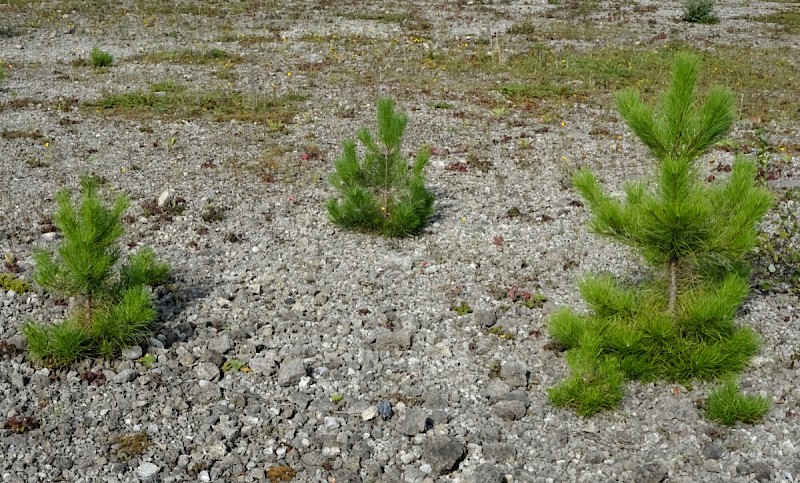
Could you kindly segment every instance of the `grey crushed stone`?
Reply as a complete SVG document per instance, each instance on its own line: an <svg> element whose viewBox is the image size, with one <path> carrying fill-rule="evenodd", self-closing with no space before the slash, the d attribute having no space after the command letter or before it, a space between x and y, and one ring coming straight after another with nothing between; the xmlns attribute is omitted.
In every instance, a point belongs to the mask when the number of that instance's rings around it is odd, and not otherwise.
<svg viewBox="0 0 800 483"><path fill-rule="evenodd" d="M0 428L0 480L12 482L265 481L268 468L288 465L298 472L296 482L562 482L629 481L677 483L773 481L800 477L797 442L800 378L794 358L800 349L798 296L753 294L736 317L762 336L762 350L741 379L748 392L773 398L773 409L762 424L719 428L707 422L696 405L714 386L697 382L690 390L668 383L628 384L620 409L587 420L551 406L545 392L568 373L561 353L548 347L547 316L561 307L586 308L575 285L589 271L639 276L641 262L627 251L587 233L588 210L574 205L579 196L568 187L567 170L588 165L617 194L625 180L642 177L652 165L646 151L612 111L577 100L566 104L551 122L512 105L499 117L479 100L432 89L429 93L405 92L390 81L373 90L300 71L317 64L341 77L344 72L366 72L362 55L343 39L363 39L377 49L390 38L408 43L409 61L401 75L417 75L427 56L456 43L489 44L493 31L512 54L532 46L526 36L504 34L518 18L547 22L548 2L511 2L403 3L434 23L430 36L415 45L398 24L347 18L310 2L289 1L242 15L198 16L188 12L147 22L130 14L108 19L61 10L46 22L33 23L26 12L53 11L52 2L31 2L3 18L20 33L0 42L0 61L14 66L0 85L0 103L33 98L31 106L2 111L2 130L39 130L50 141L0 138L0 252L14 252L24 280L33 278L33 249L54 249L61 237L44 221L54 210L53 193L77 186L79 172L94 171L107 179L104 189L132 197L122 256L141 243L173 266L174 280L154 293L159 316L151 340L114 361L89 360L59 372L39 368L26 357L21 323L63 319L68 309L46 292L0 293L0 337L19 349L17 356L0 360L0 417L35 416L40 426L22 435ZM400 241L344 231L327 222L324 204L332 192L325 181L345 139L374 120L374 99L379 93L392 94L410 117L404 153L426 144L438 148L425 172L437 198L435 219L419 236ZM249 61L231 66L233 89L243 92L310 93L293 122L281 133L248 122L171 121L158 117L99 117L82 104L106 92L148 87L150 82L172 78L197 89L227 88L217 65L146 64L132 58L140 53L196 48L246 54ZM751 48L774 42L752 18L780 9L779 4L757 0L746 5L718 5L723 22L713 27L678 23L679 3L642 0L640 13L623 6L622 15L643 19L634 39L606 39L611 43L683 40L693 44L704 37ZM163 207L178 196L187 200L186 212L167 219L145 217L140 202L156 199ZM150 446L126 462L111 450L116 437L146 433ZM513 287L546 295L545 307L531 309L497 296ZM765 123L776 144L800 144L800 127L795 119L780 125ZM80 64L94 44L109 50L119 60L101 72ZM600 29L615 27L610 2L602 2L591 24ZM460 173L446 169L451 162L467 162L472 154L492 167ZM246 46L222 39L224 32L279 38ZM261 163L278 165L277 181L264 183L250 166ZM341 61L314 38L331 34L340 38ZM795 175L779 183L800 180L800 161L795 153L784 168ZM243 361L250 373L219 370L232 357ZM80 378L87 370L105 375L106 383L93 386ZM219 222L202 219L207 205L224 208ZM460 318L449 308L465 300L475 311ZM543 45L584 49L572 41L540 39ZM753 124L742 119L733 136L751 136ZM320 158L299 162L310 144L319 147ZM503 341L486 329L499 325L515 338ZM716 151L707 160L729 162L734 154ZM148 368L136 361L147 352L156 359ZM588 135L592 130L610 132L615 139ZM375 11L394 10L387 2L376 2ZM531 140L533 150L519 148L522 138ZM793 50L796 35L780 40ZM275 147L289 149L285 156L272 155ZM48 164L34 169L26 163L38 160ZM432 107L442 101L453 109Z"/></svg>

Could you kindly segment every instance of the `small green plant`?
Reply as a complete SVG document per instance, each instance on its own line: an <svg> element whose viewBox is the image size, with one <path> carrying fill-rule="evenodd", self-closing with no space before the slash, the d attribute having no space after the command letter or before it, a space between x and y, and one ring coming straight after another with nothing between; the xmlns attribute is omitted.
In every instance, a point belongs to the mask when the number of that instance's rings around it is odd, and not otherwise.
<svg viewBox="0 0 800 483"><path fill-rule="evenodd" d="M145 354L145 355L137 359L137 363L138 362L143 365L147 368L149 369L157 360L154 356L148 353Z"/></svg>
<svg viewBox="0 0 800 483"><path fill-rule="evenodd" d="M0 62L0 81L3 81L5 78L6 73L5 68L2 62Z"/></svg>
<svg viewBox="0 0 800 483"><path fill-rule="evenodd" d="M502 340L515 340L514 334L505 330L502 325L495 325L488 330L489 333L496 336Z"/></svg>
<svg viewBox="0 0 800 483"><path fill-rule="evenodd" d="M236 358L232 358L225 361L221 368L222 372L230 372L228 371L250 373L250 368L241 360Z"/></svg>
<svg viewBox="0 0 800 483"><path fill-rule="evenodd" d="M706 24L714 24L719 22L719 18L714 11L715 4L714 0L686 0L683 5L683 11L684 11L682 19L684 22Z"/></svg>
<svg viewBox="0 0 800 483"><path fill-rule="evenodd" d="M757 165L740 155L735 160L727 181L710 184L699 178L696 160L729 131L735 117L733 93L721 87L711 88L703 102L695 95L700 60L686 53L675 56L671 85L655 108L644 103L636 89L617 94L617 106L623 119L657 159L657 173L652 183L632 182L625 185L626 203L607 196L592 172L584 168L573 175L573 182L593 213L590 227L595 233L615 239L637 249L653 270L644 282L637 284L621 284L609 276L589 276L580 285L580 291L593 313L581 317L567 308L552 315L548 328L555 342L568 350L567 361L573 374L548 393L555 405L571 407L584 417L617 404L621 397L621 384L627 380L653 381L661 379L684 382L694 379L711 380L741 371L757 351L759 342L753 330L735 325L734 315L749 292L747 258L757 242L757 225L773 201L768 191L756 185Z"/></svg>
<svg viewBox="0 0 800 483"><path fill-rule="evenodd" d="M117 244L123 232L122 215L128 205L127 197L118 196L111 207L105 206L98 193L98 179L84 175L81 180L81 202L77 210L73 205L69 191L63 189L57 196L58 209L53 217L54 225L64 234L64 240L55 257L51 252L40 250L33 253L36 264L34 280L45 289L77 300L78 304L68 318L60 324L48 325L29 323L22 327L29 349L34 358L48 365L62 367L82 357L111 357L127 347L146 341L150 331L150 324L156 315L147 286L164 283L169 278L169 266L156 262L154 252L147 248L141 249L130 257L119 269L114 269L122 254Z"/></svg>
<svg viewBox="0 0 800 483"><path fill-rule="evenodd" d="M98 68L111 66L113 62L113 57L110 53L101 50L96 47L94 47L90 53L89 62L92 67Z"/></svg>
<svg viewBox="0 0 800 483"><path fill-rule="evenodd" d="M4 291L12 291L18 294L22 294L28 292L30 289L30 284L18 278L15 274L9 273L0 273L0 288Z"/></svg>
<svg viewBox="0 0 800 483"><path fill-rule="evenodd" d="M463 301L458 305L451 306L450 310L456 312L459 316L463 316L472 313L473 311L472 307L465 301Z"/></svg>
<svg viewBox="0 0 800 483"><path fill-rule="evenodd" d="M338 404L343 401L344 397L345 396L341 393L332 393L330 397L331 402L335 404Z"/></svg>
<svg viewBox="0 0 800 483"><path fill-rule="evenodd" d="M771 405L769 399L765 397L744 395L738 389L736 379L728 379L718 388L710 394L704 406L705 413L708 418L727 426L732 426L738 421L751 424L759 422L769 410Z"/></svg>
<svg viewBox="0 0 800 483"><path fill-rule="evenodd" d="M496 360L492 360L488 368L489 369L488 374L489 379L495 379L500 377L502 367L500 362Z"/></svg>
<svg viewBox="0 0 800 483"><path fill-rule="evenodd" d="M335 171L330 178L331 186L339 193L340 199L330 198L327 207L331 220L344 228L377 233L391 237L402 237L418 233L433 214L434 195L425 187L424 168L430 156L430 149L423 149L419 151L413 164L409 166L401 150L401 142L408 120L405 114L395 112L394 102L387 97L378 101L378 138L377 142L366 128L361 129L357 136L366 149L364 159L359 161L354 140L344 141L344 156L335 162Z"/></svg>

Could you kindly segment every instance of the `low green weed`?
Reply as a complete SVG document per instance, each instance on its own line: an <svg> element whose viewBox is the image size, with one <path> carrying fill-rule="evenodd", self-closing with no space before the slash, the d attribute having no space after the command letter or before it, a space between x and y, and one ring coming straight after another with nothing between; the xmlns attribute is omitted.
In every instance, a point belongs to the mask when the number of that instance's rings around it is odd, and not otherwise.
<svg viewBox="0 0 800 483"><path fill-rule="evenodd" d="M463 316L473 312L473 310L469 304L465 301L462 301L460 305L455 305L450 308L451 311L455 311L459 316Z"/></svg>
<svg viewBox="0 0 800 483"><path fill-rule="evenodd" d="M12 291L18 294L22 294L28 292L31 288L29 284L23 280L19 279L15 274L9 273L0 273L0 288L4 291Z"/></svg>

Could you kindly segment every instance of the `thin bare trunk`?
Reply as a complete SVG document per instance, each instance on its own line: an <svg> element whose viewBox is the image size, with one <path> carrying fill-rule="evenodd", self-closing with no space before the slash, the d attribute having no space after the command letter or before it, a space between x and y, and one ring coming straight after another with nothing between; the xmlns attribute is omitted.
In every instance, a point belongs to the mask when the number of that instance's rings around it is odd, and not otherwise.
<svg viewBox="0 0 800 483"><path fill-rule="evenodd" d="M669 277L669 310L670 314L674 314L677 298L677 260L670 260L668 265Z"/></svg>

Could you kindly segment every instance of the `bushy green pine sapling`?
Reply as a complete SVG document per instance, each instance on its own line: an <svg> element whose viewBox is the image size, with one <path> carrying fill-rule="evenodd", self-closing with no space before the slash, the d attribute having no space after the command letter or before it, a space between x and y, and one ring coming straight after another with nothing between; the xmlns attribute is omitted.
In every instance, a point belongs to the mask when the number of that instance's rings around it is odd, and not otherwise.
<svg viewBox="0 0 800 483"><path fill-rule="evenodd" d="M406 115L395 111L394 101L386 97L378 101L378 124L377 141L365 127L358 132L358 138L367 150L361 161L357 155L355 142L351 140L344 141L344 154L335 164L335 171L330 178L331 186L338 191L339 197L330 199L327 206L331 221L345 228L377 233L392 237L401 237L418 233L433 214L434 195L425 187L424 168L431 154L428 149L420 149L411 167L401 152L401 142L408 120Z"/></svg>
<svg viewBox="0 0 800 483"><path fill-rule="evenodd" d="M147 340L151 323L156 315L147 286L164 283L169 277L169 265L156 262L153 251L145 247L129 257L128 261L115 270L121 254L117 241L123 233L122 216L128 205L127 197L118 196L111 207L105 206L98 193L98 183L95 178L86 176L81 179L81 203L77 209L73 206L70 193L66 189L57 194L58 209L53 218L55 224L63 234L64 240L56 254L41 250L34 253L36 264L34 280L45 289L66 296L75 298L77 305L67 320L55 325L26 324L23 328L31 352L35 358L48 365L65 366L79 358L96 356L111 357L127 347Z"/></svg>
<svg viewBox="0 0 800 483"><path fill-rule="evenodd" d="M626 286L607 276L588 277L579 287L592 312L588 315L578 315L566 308L550 317L550 335L570 352L579 350L582 355L566 358L574 372L586 373L593 363L594 374L605 374L606 383L621 383L625 379L686 381L696 378L706 380L741 371L758 349L758 338L750 329L738 327L732 318L749 291L746 257L757 243L756 225L772 204L769 192L756 185L756 166L744 157L736 157L729 180L710 185L700 179L696 160L728 132L735 118L733 95L725 88L713 87L701 102L695 94L699 68L697 57L680 53L674 60L672 83L655 108L646 104L635 89L617 94L617 107L623 119L657 159L657 172L653 182L627 183L625 203L606 194L592 172L587 169L576 171L572 181L592 211L591 228L595 233L615 239L636 249L653 270L651 277L643 284ZM606 407L588 402L592 394L577 393L569 387L577 385L575 375L550 392L553 402L577 409L583 416ZM612 367L616 367L623 377L619 379ZM584 350L587 343L598 350Z"/></svg>

